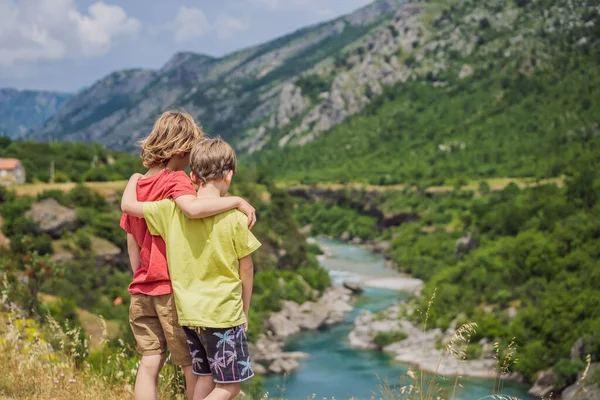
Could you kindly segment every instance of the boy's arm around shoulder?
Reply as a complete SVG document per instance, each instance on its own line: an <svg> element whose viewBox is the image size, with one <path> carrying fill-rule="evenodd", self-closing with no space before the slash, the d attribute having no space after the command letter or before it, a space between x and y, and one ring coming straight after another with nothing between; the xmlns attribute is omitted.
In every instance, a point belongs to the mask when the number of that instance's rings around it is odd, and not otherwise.
<svg viewBox="0 0 600 400"><path fill-rule="evenodd" d="M242 296L243 310L246 320L244 326L247 331L248 327L248 316L253 288L253 284L254 268L252 260L251 255L248 255L239 260L239 269L240 279L242 282Z"/></svg>
<svg viewBox="0 0 600 400"><path fill-rule="evenodd" d="M192 219L209 217L215 215L237 208L248 217L248 227L252 228L256 221L256 213L254 208L245 200L240 197L235 196L231 196L216 198L203 198L201 199L196 196L190 195L182 195L175 199L178 206L188 218Z"/></svg>
<svg viewBox="0 0 600 400"><path fill-rule="evenodd" d="M254 270L254 266L252 261L251 254L259 248L261 244L252 233L247 226L247 217L239 212L232 214L235 219L233 226L233 241L239 264L239 272L242 283L242 295L243 309L246 319L245 328L248 329L248 314L252 293Z"/></svg>
<svg viewBox="0 0 600 400"><path fill-rule="evenodd" d="M136 189L138 181L142 176L141 174L137 173L131 176L125 189L123 195L121 204L121 208L122 212L131 216L143 218L143 203L138 201L137 196Z"/></svg>

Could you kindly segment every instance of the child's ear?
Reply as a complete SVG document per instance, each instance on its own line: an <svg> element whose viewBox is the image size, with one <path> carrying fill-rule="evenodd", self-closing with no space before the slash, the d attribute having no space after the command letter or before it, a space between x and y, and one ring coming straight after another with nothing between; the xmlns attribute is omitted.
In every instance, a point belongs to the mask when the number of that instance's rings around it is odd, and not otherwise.
<svg viewBox="0 0 600 400"><path fill-rule="evenodd" d="M227 184L230 185L232 181L233 176L233 172L234 171L230 170L226 172L224 179Z"/></svg>
<svg viewBox="0 0 600 400"><path fill-rule="evenodd" d="M198 180L193 170L190 173L190 178L193 183L197 185L199 185Z"/></svg>

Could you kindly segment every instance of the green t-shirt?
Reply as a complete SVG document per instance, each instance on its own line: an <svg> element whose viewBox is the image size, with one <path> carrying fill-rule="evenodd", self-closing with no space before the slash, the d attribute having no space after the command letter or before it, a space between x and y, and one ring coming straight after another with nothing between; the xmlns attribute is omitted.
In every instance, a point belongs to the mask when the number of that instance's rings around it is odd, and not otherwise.
<svg viewBox="0 0 600 400"><path fill-rule="evenodd" d="M249 230L247 217L238 210L233 210L211 217L199 219L188 219L171 199L143 204L143 213L151 234L162 236L166 244L167 261L175 298L180 325L219 328L238 326L246 322L243 312L242 295L242 284L239 274L239 260L255 251L261 244Z"/></svg>

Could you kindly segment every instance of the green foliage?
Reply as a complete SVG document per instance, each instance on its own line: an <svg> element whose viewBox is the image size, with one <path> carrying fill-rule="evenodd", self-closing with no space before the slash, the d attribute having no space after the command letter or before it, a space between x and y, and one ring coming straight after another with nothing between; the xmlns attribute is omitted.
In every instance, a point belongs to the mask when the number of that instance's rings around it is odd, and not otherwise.
<svg viewBox="0 0 600 400"><path fill-rule="evenodd" d="M70 204L79 207L86 207L93 208L96 212L100 211L100 212L108 210L108 204L105 198L101 195L89 187L82 184L79 184L72 189L69 193L67 198Z"/></svg>
<svg viewBox="0 0 600 400"><path fill-rule="evenodd" d="M465 351L467 361L468 360L476 360L480 358L482 354L481 347L482 346L477 343L472 343L468 344Z"/></svg>
<svg viewBox="0 0 600 400"><path fill-rule="evenodd" d="M311 235L322 234L338 238L347 233L351 238L372 239L379 235L376 217L367 216L351 208L321 202L307 203L302 202L295 211L295 216L300 225L311 225Z"/></svg>
<svg viewBox="0 0 600 400"><path fill-rule="evenodd" d="M584 370L586 365L584 361L580 359L571 360L569 359L562 359L557 363L556 363L552 369L555 374L556 378L556 387L565 387L571 385L577 381L578 374Z"/></svg>
<svg viewBox="0 0 600 400"><path fill-rule="evenodd" d="M404 331L398 330L391 331L378 331L375 335L373 339L376 346L381 349L393 343L401 341L407 338L408 336Z"/></svg>
<svg viewBox="0 0 600 400"><path fill-rule="evenodd" d="M52 282L56 279L59 279L62 274L62 269L53 263L48 256L43 256L39 254L35 248L34 242L28 236L22 239L23 252L15 256L10 256L0 260L0 271L7 281L6 293L11 300L22 306L27 315L40 316L42 310L40 301L38 297L42 284Z"/></svg>
<svg viewBox="0 0 600 400"><path fill-rule="evenodd" d="M295 83L301 90L303 95L309 97L313 103L318 102L319 95L323 92L329 92L332 81L333 80L329 77L326 78L320 75L316 74L309 75L305 75L300 77Z"/></svg>
<svg viewBox="0 0 600 400"><path fill-rule="evenodd" d="M131 154L107 150L99 144L91 144L68 142L46 143L40 143L29 141L5 141L6 146L0 146L0 158L10 157L20 159L25 167L27 183L39 181L46 182L50 181L50 173L51 163L54 162L55 170L55 182L61 182L70 181L74 182L91 181L123 180L129 178L132 171L141 170L142 166L139 158Z"/></svg>

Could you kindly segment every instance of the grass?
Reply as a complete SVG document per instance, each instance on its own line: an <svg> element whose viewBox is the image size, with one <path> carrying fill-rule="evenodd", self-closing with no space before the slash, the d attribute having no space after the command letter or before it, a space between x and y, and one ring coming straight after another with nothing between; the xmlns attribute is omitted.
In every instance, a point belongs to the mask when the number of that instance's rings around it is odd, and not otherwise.
<svg viewBox="0 0 600 400"><path fill-rule="evenodd" d="M472 181L460 187L460 191L472 191L479 195L479 186L481 182L486 182L489 186L491 191L501 191L510 184L513 183L522 188L534 187L554 183L561 188L564 185L565 177L538 180L531 178L500 178L491 178ZM395 185L375 185L356 182L344 184L324 182L313 186L298 184L279 183L278 186L289 190L308 189L312 187L325 190L339 191L348 189L361 190L378 193L400 191L406 190L410 186L401 184ZM444 194L456 191L456 187L449 185L440 185L438 186L431 186L423 190L427 193L432 194ZM416 190L415 186L410 188Z"/></svg>
<svg viewBox="0 0 600 400"><path fill-rule="evenodd" d="M119 325L116 321L107 321L98 315L77 307L76 309L77 317L88 339L88 344L91 350L99 350L102 344L103 336L106 336L106 339L118 338L122 334ZM56 302L60 299L54 296L46 294L40 294L39 297L43 304L51 304Z"/></svg>
<svg viewBox="0 0 600 400"><path fill-rule="evenodd" d="M139 365L138 357L130 357L124 344L119 340L120 348L107 348L107 340L114 335L119 336L118 328L107 323L102 318L86 312L77 312L85 328L86 338L82 343L79 339L81 331L77 328L66 329L50 317L42 326L34 320L24 317L19 310L1 299L0 309L5 311L0 313L0 371L0 399L89 399L118 400L133 399L133 388L136 372ZM159 377L159 398L163 399L183 400L182 375L168 360Z"/></svg>
<svg viewBox="0 0 600 400"><path fill-rule="evenodd" d="M17 195L22 196L28 195L31 196L36 196L44 191L53 190L59 190L65 192L67 192L71 190L78 184L73 182L67 182L63 183L34 183L9 186L13 189ZM105 197L113 197L125 188L127 181L112 181L108 182L88 182L84 184Z"/></svg>

